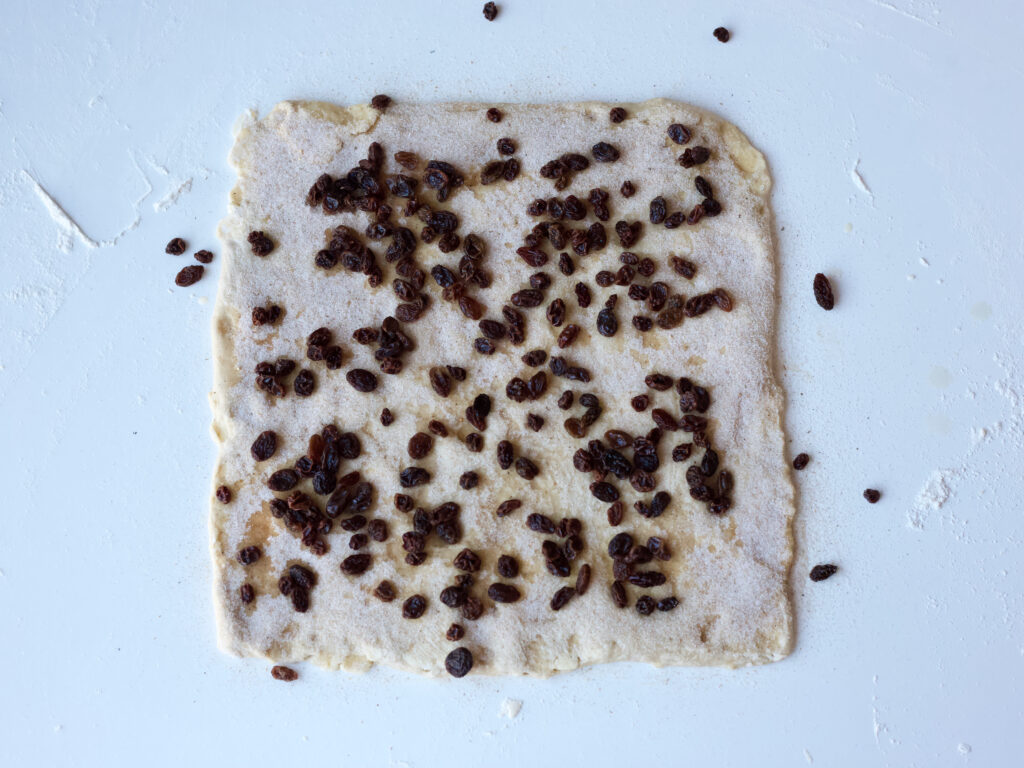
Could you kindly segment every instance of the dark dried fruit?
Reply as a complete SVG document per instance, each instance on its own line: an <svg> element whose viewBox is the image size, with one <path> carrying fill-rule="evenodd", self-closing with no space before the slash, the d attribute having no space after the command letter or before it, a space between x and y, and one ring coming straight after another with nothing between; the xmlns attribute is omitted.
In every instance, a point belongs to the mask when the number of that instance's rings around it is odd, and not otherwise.
<svg viewBox="0 0 1024 768"><path fill-rule="evenodd" d="M372 562L372 556L368 554L355 554L347 557L340 563L340 568L343 573L350 576L358 576L365 572L370 566Z"/></svg>
<svg viewBox="0 0 1024 768"><path fill-rule="evenodd" d="M427 604L426 598L418 594L410 597L405 600L402 606L402 616L407 619L414 620L420 618L426 610Z"/></svg>
<svg viewBox="0 0 1024 768"><path fill-rule="evenodd" d="M627 604L628 601L624 585L621 581L616 580L611 583L610 590L613 601L618 608L624 608Z"/></svg>
<svg viewBox="0 0 1024 768"><path fill-rule="evenodd" d="M872 489L868 489L863 492L864 497L869 503L873 504L877 503L881 499L881 494L878 490Z"/></svg>
<svg viewBox="0 0 1024 768"><path fill-rule="evenodd" d="M459 647L450 652L445 659L445 668L448 673L455 678L459 678L463 677L471 671L473 664L473 657L471 652L465 647ZM485 17L490 21L496 16L497 10L493 11L492 15L488 16L487 11L487 6L494 7L494 3L487 3L485 6Z"/></svg>
<svg viewBox="0 0 1024 768"><path fill-rule="evenodd" d="M509 579L516 578L519 574L519 565L517 560L513 556L507 555L502 555L498 558L497 565L497 572L503 578Z"/></svg>
<svg viewBox="0 0 1024 768"><path fill-rule="evenodd" d="M298 673L294 670L286 666L276 665L271 668L271 674L274 679L287 682L291 682L298 679Z"/></svg>
<svg viewBox="0 0 1024 768"><path fill-rule="evenodd" d="M378 94L373 96L370 103L372 107L380 111L385 111L391 103L391 98L384 94Z"/></svg>
<svg viewBox="0 0 1024 768"><path fill-rule="evenodd" d="M804 453L800 453L795 457L793 461L793 465L794 469L798 470L802 470L808 465L810 458L808 454Z"/></svg>
<svg viewBox="0 0 1024 768"><path fill-rule="evenodd" d="M552 520L546 516L540 513L532 513L526 517L525 523L528 528L533 531L546 534L554 534L557 530L556 526Z"/></svg>
<svg viewBox="0 0 1024 768"><path fill-rule="evenodd" d="M672 387L673 382L672 378L662 373L655 372L645 376L645 384L652 389L659 391L665 391Z"/></svg>
<svg viewBox="0 0 1024 768"><path fill-rule="evenodd" d="M809 575L810 579L815 582L827 579L836 573L839 568L833 564L819 564L812 568Z"/></svg>
<svg viewBox="0 0 1024 768"><path fill-rule="evenodd" d="M400 485L404 488L409 488L414 487L428 483L431 477L430 473L426 470L420 467L411 466L402 469L399 474Z"/></svg>
<svg viewBox="0 0 1024 768"><path fill-rule="evenodd" d="M458 586L449 586L441 591L439 598L442 603L448 607L452 608L456 608L464 604L467 597L467 593L464 587Z"/></svg>
<svg viewBox="0 0 1024 768"><path fill-rule="evenodd" d="M691 133L686 127L681 124L676 123L669 126L667 131L671 140L677 144L682 145L688 143L691 138Z"/></svg>
<svg viewBox="0 0 1024 768"><path fill-rule="evenodd" d="M666 201L663 197L659 196L651 200L649 207L649 219L652 224L661 224L665 219L667 215Z"/></svg>
<svg viewBox="0 0 1024 768"><path fill-rule="evenodd" d="M508 440L503 440L498 443L496 452L498 464L501 469L506 470L511 467L514 459L514 450L512 445Z"/></svg>
<svg viewBox="0 0 1024 768"><path fill-rule="evenodd" d="M696 146L691 148L687 148L678 159L678 163L685 168L688 168L705 163L710 157L710 152L706 147L700 146Z"/></svg>
<svg viewBox="0 0 1024 768"><path fill-rule="evenodd" d="M640 588L649 588L662 585L666 582L666 577L662 573L655 571L643 571L632 574L629 578L629 583Z"/></svg>
<svg viewBox="0 0 1024 768"><path fill-rule="evenodd" d="M314 374L309 369L302 369L296 377L293 383L294 390L297 395L305 397L311 395L315 389L316 383Z"/></svg>
<svg viewBox="0 0 1024 768"><path fill-rule="evenodd" d="M491 584L488 588L487 593L489 598L498 603L513 603L518 601L521 595L520 591L513 585L498 582Z"/></svg>
<svg viewBox="0 0 1024 768"><path fill-rule="evenodd" d="M176 237L169 241L165 248L165 253L172 255L181 255L187 249L187 245L186 241L179 237Z"/></svg>
<svg viewBox="0 0 1024 768"><path fill-rule="evenodd" d="M465 441L468 450L475 453L481 451L483 447L483 436L476 432L466 434Z"/></svg>
<svg viewBox="0 0 1024 768"><path fill-rule="evenodd" d="M375 587L373 595L383 602L392 602L397 596L397 591L393 583L388 580L383 580Z"/></svg>
<svg viewBox="0 0 1024 768"><path fill-rule="evenodd" d="M627 116L626 109L619 107L613 107L609 113L609 118L612 123L617 124L622 122Z"/></svg>
<svg viewBox="0 0 1024 768"><path fill-rule="evenodd" d="M833 310L835 303L835 299L829 279L823 273L817 273L814 278L813 283L814 296L819 306L826 310Z"/></svg>
<svg viewBox="0 0 1024 768"><path fill-rule="evenodd" d="M656 602L649 596L645 595L638 598L635 608L639 614L645 616L650 615L655 610Z"/></svg>
<svg viewBox="0 0 1024 768"><path fill-rule="evenodd" d="M576 594L576 589L569 586L565 586L556 591L550 602L551 611L558 611L564 607Z"/></svg>
<svg viewBox="0 0 1024 768"><path fill-rule="evenodd" d="M590 491L594 497L603 502L609 503L618 500L619 496L619 492L614 486L609 483L603 481L594 483L590 485Z"/></svg>
<svg viewBox="0 0 1024 768"><path fill-rule="evenodd" d="M242 549L237 553L237 560L243 565L250 565L258 561L262 554L260 548L256 546L250 546Z"/></svg>
<svg viewBox="0 0 1024 768"><path fill-rule="evenodd" d="M519 476L527 480L533 480L539 473L539 469L534 462L525 457L520 457L515 460L515 470Z"/></svg>
<svg viewBox="0 0 1024 768"><path fill-rule="evenodd" d="M496 510L496 515L499 517L507 516L522 506L521 500L517 499L507 499L499 504Z"/></svg>
<svg viewBox="0 0 1024 768"><path fill-rule="evenodd" d="M292 490L298 483L300 478L298 473L291 469L284 469L274 472L268 479L268 486L272 491L281 492Z"/></svg>
<svg viewBox="0 0 1024 768"><path fill-rule="evenodd" d="M274 244L264 232L260 231L251 231L247 238L250 244L252 253L257 256L263 257L270 253L274 248Z"/></svg>
<svg viewBox="0 0 1024 768"><path fill-rule="evenodd" d="M204 267L200 265L191 265L183 268L178 272L175 278L175 284L181 287L189 287L200 280L204 272Z"/></svg>
<svg viewBox="0 0 1024 768"><path fill-rule="evenodd" d="M619 159L620 155L619 151L613 146L606 142L599 142L591 148L592 155L597 161L602 163L613 162Z"/></svg>
<svg viewBox="0 0 1024 768"><path fill-rule="evenodd" d="M624 197L628 198L632 197L636 190L635 185L631 181L627 180L623 182L620 188L620 192Z"/></svg>
<svg viewBox="0 0 1024 768"><path fill-rule="evenodd" d="M598 313L597 320L597 330L602 336L609 337L614 336L618 329L618 321L613 309L606 307Z"/></svg>
<svg viewBox="0 0 1024 768"><path fill-rule="evenodd" d="M259 435L253 443L250 449L250 453L256 461L264 461L272 457L276 451L277 447L277 438L276 433L270 430L266 430Z"/></svg>
<svg viewBox="0 0 1024 768"><path fill-rule="evenodd" d="M408 443L407 450L410 457L414 460L420 460L429 454L433 446L433 438L429 435L422 432L418 432L411 437Z"/></svg>
<svg viewBox="0 0 1024 768"><path fill-rule="evenodd" d="M718 27L713 31L713 35L719 42L724 43L728 42L730 38L730 34L729 30L723 27Z"/></svg>
<svg viewBox="0 0 1024 768"><path fill-rule="evenodd" d="M377 377L372 373L364 369L352 369L346 375L346 379L353 388L360 392L371 392L377 388Z"/></svg>

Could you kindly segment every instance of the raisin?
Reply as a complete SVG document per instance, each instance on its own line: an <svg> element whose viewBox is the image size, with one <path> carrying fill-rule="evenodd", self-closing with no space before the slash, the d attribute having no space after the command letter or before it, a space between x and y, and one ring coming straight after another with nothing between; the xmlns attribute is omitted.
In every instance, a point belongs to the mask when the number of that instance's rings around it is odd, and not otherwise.
<svg viewBox="0 0 1024 768"><path fill-rule="evenodd" d="M813 287L815 299L819 306L826 310L833 310L835 303L835 299L830 282L824 274L819 273L815 275L813 282Z"/></svg>
<svg viewBox="0 0 1024 768"><path fill-rule="evenodd" d="M377 377L372 373L364 369L352 369L346 375L346 379L353 388L360 392L371 392L377 388Z"/></svg>
<svg viewBox="0 0 1024 768"><path fill-rule="evenodd" d="M460 476L459 481L460 487L465 490L470 490L476 487L479 482L479 477L477 473L472 471L467 471Z"/></svg>
<svg viewBox="0 0 1024 768"><path fill-rule="evenodd" d="M607 307L598 312L597 323L597 330L602 336L609 337L614 336L618 329L618 321L613 310Z"/></svg>
<svg viewBox="0 0 1024 768"><path fill-rule="evenodd" d="M723 27L718 27L713 30L713 35L719 42L723 43L727 43L730 38L730 34L729 30Z"/></svg>
<svg viewBox="0 0 1024 768"><path fill-rule="evenodd" d="M554 595L551 600L550 605L552 611L558 611L562 608L576 595L576 590L572 587L566 586L559 589Z"/></svg>
<svg viewBox="0 0 1024 768"><path fill-rule="evenodd" d="M666 201L663 197L659 196L651 200L649 207L649 219L652 224L661 224L665 219L667 215Z"/></svg>
<svg viewBox="0 0 1024 768"><path fill-rule="evenodd" d="M591 149L592 154L596 161L603 163L613 162L619 159L620 153L615 147L608 143L602 141L594 145Z"/></svg>
<svg viewBox="0 0 1024 768"><path fill-rule="evenodd" d="M627 604L627 595L623 583L618 580L612 582L610 588L612 599L615 604L618 608L624 608Z"/></svg>
<svg viewBox="0 0 1024 768"><path fill-rule="evenodd" d="M262 554L260 548L256 546L250 546L244 548L237 553L237 560L243 565L250 565L258 561Z"/></svg>
<svg viewBox="0 0 1024 768"><path fill-rule="evenodd" d="M523 289L514 293L511 297L511 303L517 307L526 308L532 308L540 305L543 300L543 293L536 289ZM531 265L535 267L540 265Z"/></svg>
<svg viewBox="0 0 1024 768"><path fill-rule="evenodd" d="M810 458L808 454L804 453L800 453L795 457L793 461L793 465L794 469L798 470L802 470L808 465Z"/></svg>
<svg viewBox="0 0 1024 768"><path fill-rule="evenodd" d="M519 601L521 593L514 585L497 582L490 585L487 591L488 597L494 601L500 603L513 603Z"/></svg>
<svg viewBox="0 0 1024 768"><path fill-rule="evenodd" d="M552 534L556 532L556 527L553 521L546 516L540 513L532 513L526 517L525 523L528 528L533 531L546 534Z"/></svg>
<svg viewBox="0 0 1024 768"><path fill-rule="evenodd" d="M340 563L340 568L343 573L350 576L358 576L365 572L370 566L372 562L372 557L368 554L355 554L347 557Z"/></svg>
<svg viewBox="0 0 1024 768"><path fill-rule="evenodd" d="M281 492L292 490L299 482L299 475L296 471L289 469L283 469L275 472L268 478L268 486L272 491Z"/></svg>
<svg viewBox="0 0 1024 768"><path fill-rule="evenodd" d="M373 96L370 103L373 108L383 112L389 107L392 101L390 97L384 94L378 94Z"/></svg>
<svg viewBox="0 0 1024 768"><path fill-rule="evenodd" d="M610 505L607 511L607 518L610 526L617 526L622 523L625 508L624 505L621 501L617 501Z"/></svg>
<svg viewBox="0 0 1024 768"><path fill-rule="evenodd" d="M522 506L521 500L517 499L507 499L499 504L496 510L496 516L501 517L507 516Z"/></svg>
<svg viewBox="0 0 1024 768"><path fill-rule="evenodd" d="M426 598L418 594L410 597L405 600L402 606L402 616L407 619L414 620L420 618L426 610L427 604Z"/></svg>
<svg viewBox="0 0 1024 768"><path fill-rule="evenodd" d="M259 435L253 443L250 449L250 453L256 461L264 461L272 457L276 451L277 447L277 438L276 433L270 430L266 430Z"/></svg>
<svg viewBox="0 0 1024 768"><path fill-rule="evenodd" d="M287 682L291 682L298 679L298 673L294 670L286 666L280 665L274 665L271 670L271 674L274 679Z"/></svg>
<svg viewBox="0 0 1024 768"><path fill-rule="evenodd" d="M199 281L203 274L205 268L201 265L191 265L183 268L178 272L175 278L175 284L181 287L188 287Z"/></svg>
<svg viewBox="0 0 1024 768"><path fill-rule="evenodd" d="M666 582L666 577L662 573L655 571L642 571L631 575L628 580L630 584L642 588L649 588L662 585Z"/></svg>
<svg viewBox="0 0 1024 768"><path fill-rule="evenodd" d="M819 564L812 568L809 575L810 579L815 582L824 580L829 578L838 571L838 567L833 564Z"/></svg>
<svg viewBox="0 0 1024 768"><path fill-rule="evenodd" d="M433 438L429 435L423 432L418 432L410 438L407 448L409 456L414 460L420 460L429 454L433 446Z"/></svg>
<svg viewBox="0 0 1024 768"><path fill-rule="evenodd" d="M409 488L414 487L428 483L431 477L430 473L426 470L420 467L411 466L402 469L399 474L400 485L404 488Z"/></svg>
<svg viewBox="0 0 1024 768"><path fill-rule="evenodd" d="M459 678L463 677L471 671L473 664L473 657L471 652L465 647L460 647L451 651L445 658L445 669L452 677ZM494 3L490 2L485 5L485 17L490 21L498 14L494 7ZM493 9L489 16L487 9L488 5Z"/></svg>
<svg viewBox="0 0 1024 768"><path fill-rule="evenodd" d="M465 439L465 443L469 451L476 453L481 451L483 447L483 438L478 432L473 432L466 435Z"/></svg>
<svg viewBox="0 0 1024 768"><path fill-rule="evenodd" d="M863 492L864 497L869 503L873 504L877 503L881 499L881 494L878 490L872 489L868 489Z"/></svg>
<svg viewBox="0 0 1024 768"><path fill-rule="evenodd" d="M613 107L609 113L609 118L611 122L617 124L623 122L627 116L626 110L620 107Z"/></svg>
<svg viewBox="0 0 1024 768"><path fill-rule="evenodd" d="M439 598L442 603L448 607L453 608L463 605L468 595L464 587L458 586L449 586L441 591Z"/></svg>
<svg viewBox="0 0 1024 768"><path fill-rule="evenodd" d="M315 389L316 384L314 374L307 369L302 369L296 377L293 383L294 390L297 395L305 397L311 395Z"/></svg>
<svg viewBox="0 0 1024 768"><path fill-rule="evenodd" d="M603 481L590 484L590 491L594 497L603 502L609 503L618 500L619 496L619 492L614 486L606 482Z"/></svg>
<svg viewBox="0 0 1024 768"><path fill-rule="evenodd" d="M696 146L691 148L687 148L678 159L678 163L684 168L688 168L705 163L710 157L710 152L706 147L700 146Z"/></svg>
<svg viewBox="0 0 1024 768"><path fill-rule="evenodd" d="M512 444L506 440L501 440L497 446L497 459L499 467L504 470L509 469L512 465L514 458L514 453Z"/></svg>
<svg viewBox="0 0 1024 768"><path fill-rule="evenodd" d="M677 144L682 145L688 143L691 138L691 133L686 127L681 124L676 123L669 126L667 131L671 140Z"/></svg>
<svg viewBox="0 0 1024 768"><path fill-rule="evenodd" d="M270 253L274 248L274 244L270 238L262 231L251 231L248 236L247 239L250 244L252 253L257 256L263 257Z"/></svg>
<svg viewBox="0 0 1024 768"><path fill-rule="evenodd" d="M527 480L533 480L539 473L539 469L534 462L525 457L519 457L515 462L515 470L519 476Z"/></svg>
<svg viewBox="0 0 1024 768"><path fill-rule="evenodd" d="M589 288L585 283L580 282L575 284L574 291L578 305L582 308L587 308L591 302L591 293Z"/></svg>
<svg viewBox="0 0 1024 768"><path fill-rule="evenodd" d="M513 556L507 555L502 555L498 558L497 567L497 572L503 578L509 579L516 578L519 574L519 566L518 562Z"/></svg>
<svg viewBox="0 0 1024 768"><path fill-rule="evenodd" d="M187 248L187 242L178 236L169 241L165 248L165 253L172 255L180 255L184 253Z"/></svg>

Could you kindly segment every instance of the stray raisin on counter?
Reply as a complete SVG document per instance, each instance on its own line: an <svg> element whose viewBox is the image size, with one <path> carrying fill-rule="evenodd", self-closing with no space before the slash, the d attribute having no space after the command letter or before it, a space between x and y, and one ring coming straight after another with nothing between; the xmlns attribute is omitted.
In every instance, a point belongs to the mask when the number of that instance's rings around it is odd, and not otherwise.
<svg viewBox="0 0 1024 768"><path fill-rule="evenodd" d="M813 567L810 572L809 577L811 580L816 582L825 580L829 578L837 572L838 568L835 564L820 564Z"/></svg>
<svg viewBox="0 0 1024 768"><path fill-rule="evenodd" d="M730 34L729 30L723 27L717 27L713 32L714 37L721 43L727 43L730 38Z"/></svg>
<svg viewBox="0 0 1024 768"><path fill-rule="evenodd" d="M275 665L271 670L272 677L277 680L288 682L295 681L298 677L298 673L289 667L280 665Z"/></svg>
<svg viewBox="0 0 1024 768"><path fill-rule="evenodd" d="M498 6L493 2L486 2L483 7L483 16L488 21L494 21L498 13Z"/></svg>

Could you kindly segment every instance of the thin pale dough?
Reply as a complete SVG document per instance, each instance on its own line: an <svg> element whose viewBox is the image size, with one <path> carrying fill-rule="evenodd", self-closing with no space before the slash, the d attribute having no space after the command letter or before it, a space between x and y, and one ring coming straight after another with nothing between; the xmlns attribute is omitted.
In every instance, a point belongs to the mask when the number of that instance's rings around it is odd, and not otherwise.
<svg viewBox="0 0 1024 768"><path fill-rule="evenodd" d="M481 104L392 105L384 115L365 105L346 108L320 103L282 102L261 120L252 112L240 118L230 159L239 177L219 232L224 257L214 321L213 431L220 450L213 485L228 484L236 498L227 506L213 500L210 522L219 645L235 654L361 670L377 663L434 675L443 674L449 623L463 623L477 673L544 675L601 662L643 661L658 665L746 665L781 660L791 648L792 620L787 582L792 556L793 493L780 423L783 401L772 375L775 285L768 174L763 157L734 126L699 108L665 99L625 105L630 118L615 126L608 121L609 104L499 105L505 119L490 123ZM466 173L467 183L447 204L461 219L460 233L477 232L486 242L493 287L478 293L492 318L532 271L514 253L535 221L524 212L529 200L556 194L537 169L565 151L584 151L601 139L617 145L623 155L616 163L592 163L562 195L603 187L611 194L608 248L577 260L577 274L567 279L550 263L547 300L562 296L583 333L566 356L591 368L594 382L571 389L598 393L606 410L590 437L614 427L638 434L652 428L650 412L636 414L628 405L650 371L689 376L710 390L713 441L735 478L734 509L716 518L687 494L683 464L672 464L668 454L686 433L667 434L660 446L660 484L674 494L668 513L647 521L631 510L636 494L623 482L627 522L615 530L569 459L579 445L560 426L567 415L554 402L569 382L549 376L548 394L539 402L515 404L503 395L509 377L533 373L518 360L526 349L556 347L542 307L528 312L528 342L486 358L470 351L479 329L443 300L428 277L433 308L410 329L418 344L400 376L385 376L373 397L354 392L343 376L350 367L375 368L369 349L350 341L354 328L378 323L396 307L382 245L371 244L385 270L384 286L371 291L361 275L318 270L312 262L328 228L344 223L363 231L366 214L327 215L302 203L307 189L320 173L342 174L364 156L371 141L384 145L387 173L400 171L391 157L398 149L452 162ZM267 475L303 455L308 436L329 421L361 435L364 455L342 471L357 468L378 487L375 515L387 520L391 534L386 544L370 544L375 567L356 580L340 573L349 535L334 529L328 554L317 559L267 513ZM646 222L635 253L656 259L659 278L686 296L724 286L735 299L734 312L713 311L670 331L636 332L629 319L644 310L619 287L599 289L592 276L600 269L617 269L620 251L611 227L619 218ZM403 563L400 538L410 521L391 504L409 437L437 417L453 430L421 464L433 473L433 482L413 494L424 508L452 499L461 504L464 540L453 548L432 543L428 563L414 570ZM607 540L620 530L667 539L675 556L661 567L669 583L647 592L681 599L675 611L644 617L612 605ZM538 550L544 537L527 529L522 520L532 511L582 518L587 549L566 581L546 573ZM313 397L270 400L253 386L254 365L280 356L290 356L314 370L318 385ZM468 623L437 599L455 576L451 557L467 546L485 559L473 591L489 608L480 620ZM646 224L649 200L662 194L672 210L689 210L699 199L692 181L698 172L709 179L724 210L719 217L673 230ZM293 561L308 563L320 574L309 613L298 615L276 589L277 575ZM344 369L332 372L303 360L304 337L319 325L331 328L345 349ZM523 599L513 605L492 605L485 595L502 552L519 557ZM516 140L522 172L516 182L476 185L478 168L499 157L494 142L505 135ZM490 392L495 402L483 453L469 453L459 438L471 430L461 414L477 392ZM683 149L669 141L665 128L676 121L687 125L713 158L700 168L685 170L674 161ZM497 468L494 446L506 437L543 470L532 484ZM446 401L436 397L425 379L429 365L464 364L471 374ZM547 605L582 561L593 567L591 590L556 614ZM618 294L619 333L611 340L593 333L596 314L612 291ZM273 460L255 465L248 446L264 428L277 431L281 445ZM284 320L276 327L252 328L248 314L269 299L285 307ZM265 259L253 256L245 238L250 230L265 230L278 244ZM422 267L456 263L460 252L443 255L432 245L419 244L416 257ZM401 619L401 602L415 592L428 597L428 611L417 621ZM668 267L668 254L686 255L699 265L696 279L686 282ZM386 605L372 597L372 588L385 577L397 585L400 599ZM596 298L588 310L578 309L571 290L577 280L589 283ZM246 569L233 558L240 547L261 545L264 558ZM524 499L520 512L499 520L493 512L509 496ZM479 470L482 483L473 491L460 490L457 477L469 468ZM237 591L247 580L258 590L255 603L243 607ZM655 404L679 414L672 391L652 394ZM528 411L547 419L539 434L523 426ZM378 420L382 406L391 407L398 420L386 430ZM617 191L627 178L638 188L630 200ZM433 204L433 192L421 189L421 199Z"/></svg>

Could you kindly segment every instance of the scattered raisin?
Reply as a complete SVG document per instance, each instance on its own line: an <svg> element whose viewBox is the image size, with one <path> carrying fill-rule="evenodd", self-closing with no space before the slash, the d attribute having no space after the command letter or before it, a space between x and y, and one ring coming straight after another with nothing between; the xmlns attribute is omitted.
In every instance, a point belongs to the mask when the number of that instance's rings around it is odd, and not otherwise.
<svg viewBox="0 0 1024 768"><path fill-rule="evenodd" d="M805 468L808 464L810 460L809 454L804 453L800 453L794 458L793 463L793 468L797 470L801 470Z"/></svg>
<svg viewBox="0 0 1024 768"><path fill-rule="evenodd" d="M274 665L271 670L271 674L274 679L287 682L295 681L298 677L298 673L289 667L280 665Z"/></svg>
<svg viewBox="0 0 1024 768"><path fill-rule="evenodd" d="M420 618L426 610L427 604L426 598L418 594L410 597L405 600L402 607L402 614L403 618L412 620Z"/></svg>
<svg viewBox="0 0 1024 768"><path fill-rule="evenodd" d="M829 279L823 273L817 273L814 278L813 283L814 296L819 306L826 310L833 310L835 303L835 299Z"/></svg>
<svg viewBox="0 0 1024 768"><path fill-rule="evenodd" d="M383 112L390 106L392 99L388 96L384 94L378 94L373 96L370 103L373 108Z"/></svg>
<svg viewBox="0 0 1024 768"><path fill-rule="evenodd" d="M487 591L488 597L494 601L500 603L513 603L519 601L521 593L514 585L497 582L490 585Z"/></svg>
<svg viewBox="0 0 1024 768"><path fill-rule="evenodd" d="M165 253L172 255L181 255L187 248L187 244L185 240L179 237L176 237L169 241L165 248Z"/></svg>
<svg viewBox="0 0 1024 768"><path fill-rule="evenodd" d="M188 287L199 281L203 275L204 267L200 265L192 265L182 268L175 277L175 284L181 287Z"/></svg>
<svg viewBox="0 0 1024 768"><path fill-rule="evenodd" d="M503 578L509 579L516 578L519 574L519 566L518 562L513 556L507 555L502 555L498 558L497 565L497 572Z"/></svg>
<svg viewBox="0 0 1024 768"><path fill-rule="evenodd" d="M877 503L881 499L881 494L878 490L872 489L868 489L863 492L864 497L869 503L873 504Z"/></svg>
<svg viewBox="0 0 1024 768"><path fill-rule="evenodd" d="M365 572L370 566L372 562L372 557L368 554L355 554L347 557L340 563L340 568L343 573L350 576L358 576Z"/></svg>
<svg viewBox="0 0 1024 768"><path fill-rule="evenodd" d="M836 573L839 568L833 564L819 564L812 568L809 575L810 579L815 582L827 579Z"/></svg>
<svg viewBox="0 0 1024 768"><path fill-rule="evenodd" d="M729 30L723 27L718 27L713 30L713 35L719 42L724 43L728 42L730 38L730 34Z"/></svg>
<svg viewBox="0 0 1024 768"><path fill-rule="evenodd" d="M613 107L609 113L609 118L612 123L617 124L623 122L627 116L626 110L621 107Z"/></svg>
<svg viewBox="0 0 1024 768"><path fill-rule="evenodd" d="M352 369L346 375L346 379L353 388L360 392L371 392L377 388L377 377L372 373L364 369Z"/></svg>
<svg viewBox="0 0 1024 768"><path fill-rule="evenodd" d="M503 114L499 109L493 107L486 110L486 116L488 120L494 123L498 123L502 120ZM485 16L486 12L487 6L494 8L494 3L488 3L485 7Z"/></svg>
<svg viewBox="0 0 1024 768"><path fill-rule="evenodd" d="M623 182L620 188L620 192L624 197L628 198L632 197L635 193L636 189L634 185L631 181L627 180Z"/></svg>
<svg viewBox="0 0 1024 768"><path fill-rule="evenodd" d="M471 671L473 664L473 657L471 652L465 647L459 647L450 652L445 659L445 669L452 677L459 678L463 677ZM485 7L485 17L487 17L486 7L489 6L494 7L494 3L488 3ZM491 21L496 14L496 9L488 19Z"/></svg>

